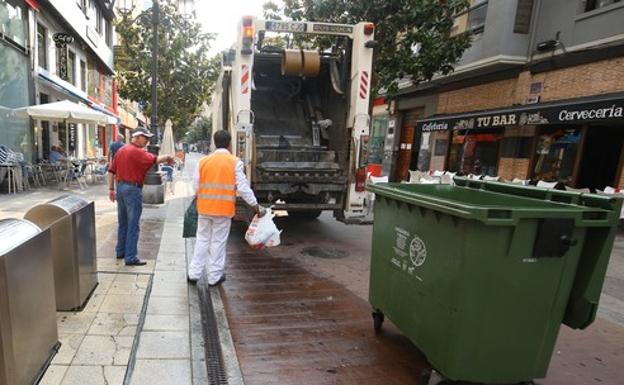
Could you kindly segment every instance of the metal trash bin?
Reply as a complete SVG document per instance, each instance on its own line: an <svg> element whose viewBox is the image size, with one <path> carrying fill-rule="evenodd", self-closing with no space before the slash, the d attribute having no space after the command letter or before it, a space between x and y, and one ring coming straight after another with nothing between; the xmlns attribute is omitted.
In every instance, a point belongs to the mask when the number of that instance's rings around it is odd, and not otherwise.
<svg viewBox="0 0 624 385"><path fill-rule="evenodd" d="M41 230L30 222L18 219L2 219L0 225L0 385L19 385L32 384L38 381L59 347L57 329L55 305L53 267L50 249L50 232Z"/></svg>
<svg viewBox="0 0 624 385"><path fill-rule="evenodd" d="M425 354L433 367L450 380L483 383L517 383L545 377L561 323L576 328L586 328L594 319L623 201L617 198L455 178L457 186L414 184L377 184L366 187L376 194L371 263L369 299L374 311L375 330L379 330L384 315L391 319Z"/></svg>
<svg viewBox="0 0 624 385"><path fill-rule="evenodd" d="M35 206L26 213L24 218L31 221L44 229L49 228L51 233L51 244L53 261L57 310L63 311L81 310L98 283L97 276L96 241L94 203L74 195L65 195L45 203Z"/></svg>

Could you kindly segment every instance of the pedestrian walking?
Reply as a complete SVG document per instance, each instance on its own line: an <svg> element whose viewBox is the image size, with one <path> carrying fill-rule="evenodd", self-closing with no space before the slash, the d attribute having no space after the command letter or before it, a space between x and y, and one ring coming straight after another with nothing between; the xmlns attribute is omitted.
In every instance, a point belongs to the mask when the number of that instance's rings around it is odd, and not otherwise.
<svg viewBox="0 0 624 385"><path fill-rule="evenodd" d="M156 163L161 163L173 160L171 155L165 155L158 157L146 151L145 148L153 134L143 127L136 129L132 134L132 142L119 149L113 158L108 171L109 198L113 202L117 201L118 225L118 233L116 253L118 259L125 259L125 265L141 266L147 264L137 257L137 246L140 228L139 224L142 211L142 188L145 177L150 168Z"/></svg>
<svg viewBox="0 0 624 385"><path fill-rule="evenodd" d="M235 214L237 193L248 204L253 207L256 214L262 216L264 211L259 205L245 175L243 163L240 159L231 154L231 136L228 131L220 130L214 133L214 142L216 149L212 154L205 156L200 160L194 173L193 184L196 195L198 218L198 224L194 254L188 269L188 282L194 284L199 280L206 264L208 269L208 286L215 286L225 281L226 247L232 219Z"/></svg>
<svg viewBox="0 0 624 385"><path fill-rule="evenodd" d="M125 138L123 134L119 133L117 135L117 139L116 141L111 143L109 147L109 152L108 163L110 164L111 162L118 150L122 148L125 144L124 140Z"/></svg>

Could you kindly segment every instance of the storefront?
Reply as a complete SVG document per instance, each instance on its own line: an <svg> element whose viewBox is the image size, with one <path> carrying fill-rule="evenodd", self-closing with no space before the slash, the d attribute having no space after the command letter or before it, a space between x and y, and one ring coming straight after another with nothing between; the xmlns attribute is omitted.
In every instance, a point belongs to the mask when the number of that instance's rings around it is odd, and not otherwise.
<svg viewBox="0 0 624 385"><path fill-rule="evenodd" d="M387 107L383 98L376 98L373 103L373 110L369 140L368 156L367 163L367 171L374 176L382 176L383 172L382 167L384 159L384 151L389 122L389 117Z"/></svg>
<svg viewBox="0 0 624 385"><path fill-rule="evenodd" d="M112 141L114 128L111 124L107 126L90 124L65 124L61 122L36 121L34 122L37 141L37 150L39 159L46 159L52 145L61 146L69 157L87 158L106 157L108 144ZM117 116L107 108L93 101L84 91L39 67L36 72L36 91L39 98L39 104L49 103L66 100L81 104L115 117Z"/></svg>
<svg viewBox="0 0 624 385"><path fill-rule="evenodd" d="M572 187L602 189L606 186L621 186L624 138L624 92L576 99L453 115L440 116L419 121L417 128L434 148L434 154L445 159L437 164L442 169L469 174L498 176L509 180L515 178L562 182Z"/></svg>
<svg viewBox="0 0 624 385"><path fill-rule="evenodd" d="M13 0L0 0L0 145L4 145L16 152L24 154L24 160L33 160L33 142L29 119L13 117L9 109L30 105L30 89L28 45L27 9L23 1Z"/></svg>

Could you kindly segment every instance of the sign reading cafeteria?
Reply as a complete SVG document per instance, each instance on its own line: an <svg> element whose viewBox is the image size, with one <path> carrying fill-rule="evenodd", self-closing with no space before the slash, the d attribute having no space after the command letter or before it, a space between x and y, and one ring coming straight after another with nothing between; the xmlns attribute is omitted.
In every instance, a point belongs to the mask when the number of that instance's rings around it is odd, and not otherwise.
<svg viewBox="0 0 624 385"><path fill-rule="evenodd" d="M555 102L529 105L457 115L447 115L418 121L417 128L425 132L453 130L479 129L509 126L539 125L565 123L606 122L624 118L624 95L620 94L616 96L599 96L592 99L576 100L565 102Z"/></svg>

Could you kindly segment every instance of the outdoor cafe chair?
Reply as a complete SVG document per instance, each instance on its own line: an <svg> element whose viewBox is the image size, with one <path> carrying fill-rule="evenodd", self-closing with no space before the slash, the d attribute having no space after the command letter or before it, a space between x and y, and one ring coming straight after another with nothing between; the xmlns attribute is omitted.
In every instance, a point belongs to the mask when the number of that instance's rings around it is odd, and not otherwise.
<svg viewBox="0 0 624 385"><path fill-rule="evenodd" d="M47 180L46 182L45 174L41 165L42 164L33 164L32 167L33 167L33 171L36 176L38 180L40 185L47 185Z"/></svg>
<svg viewBox="0 0 624 385"><path fill-rule="evenodd" d="M87 185L85 175L85 171L87 167L87 161L67 160L67 168L65 172L64 179L64 183L68 188L70 184L73 180L77 183L80 189L86 189Z"/></svg>
<svg viewBox="0 0 624 385"><path fill-rule="evenodd" d="M8 194L14 193L15 195L18 191L22 191L23 187L21 179L21 167L13 164L4 163L0 165L4 171L4 175L7 181L7 190Z"/></svg>

